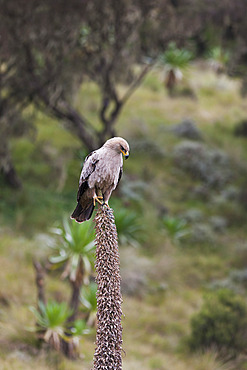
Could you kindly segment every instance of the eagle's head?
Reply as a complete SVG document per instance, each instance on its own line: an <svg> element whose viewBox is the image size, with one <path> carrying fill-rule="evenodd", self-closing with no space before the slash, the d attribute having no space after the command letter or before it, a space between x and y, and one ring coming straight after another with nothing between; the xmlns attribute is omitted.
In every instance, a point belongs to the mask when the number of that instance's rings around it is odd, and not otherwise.
<svg viewBox="0 0 247 370"><path fill-rule="evenodd" d="M110 148L120 154L122 153L125 159L128 159L129 155L129 146L128 142L124 139L120 137L114 137L110 139L106 141L107 142L103 145Z"/></svg>

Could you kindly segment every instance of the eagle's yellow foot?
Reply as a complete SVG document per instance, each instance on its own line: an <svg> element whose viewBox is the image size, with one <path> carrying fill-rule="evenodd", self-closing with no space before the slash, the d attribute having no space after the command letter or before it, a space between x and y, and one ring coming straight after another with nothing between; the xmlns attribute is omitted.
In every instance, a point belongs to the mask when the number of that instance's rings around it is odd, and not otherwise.
<svg viewBox="0 0 247 370"><path fill-rule="evenodd" d="M101 205L103 205L103 202L99 199L103 199L104 198L100 196L96 196L96 194L93 198L93 202L94 206L96 205L96 201Z"/></svg>
<svg viewBox="0 0 247 370"><path fill-rule="evenodd" d="M108 202L109 201L103 203L103 205L106 205L109 209L110 207L108 203Z"/></svg>

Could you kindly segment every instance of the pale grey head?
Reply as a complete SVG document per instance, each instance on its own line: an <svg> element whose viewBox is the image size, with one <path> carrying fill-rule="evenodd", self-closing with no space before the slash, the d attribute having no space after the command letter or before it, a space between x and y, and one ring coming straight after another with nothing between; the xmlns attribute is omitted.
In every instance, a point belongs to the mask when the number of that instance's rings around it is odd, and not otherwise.
<svg viewBox="0 0 247 370"><path fill-rule="evenodd" d="M120 137L114 137L108 140L107 140L103 147L105 147L109 148L115 151L119 154L121 154L122 153L125 159L128 159L129 155L129 146L128 142L124 139Z"/></svg>

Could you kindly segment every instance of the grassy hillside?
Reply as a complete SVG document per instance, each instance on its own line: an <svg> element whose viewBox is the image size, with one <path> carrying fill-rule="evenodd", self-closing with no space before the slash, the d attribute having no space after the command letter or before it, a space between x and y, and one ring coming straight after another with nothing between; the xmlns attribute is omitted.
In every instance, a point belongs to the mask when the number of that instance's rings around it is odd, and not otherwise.
<svg viewBox="0 0 247 370"><path fill-rule="evenodd" d="M127 104L117 124L117 133L129 141L131 149L130 159L124 163L124 175L119 193L113 195L110 203L116 213L125 206L129 212L135 213L142 230L139 236L139 247L134 247L125 242L120 247L123 283L124 339L123 369L128 370L144 369L169 370L204 370L246 369L247 361L243 356L227 364L218 359L215 350L193 354L189 353L184 342L190 331L190 317L201 308L204 294L214 286L234 285L234 289L241 295L245 295L244 278L237 280L231 279L233 270L242 273L246 267L247 245L246 241L247 233L245 226L247 217L246 168L247 151L246 138L234 136L234 127L246 117L246 98L241 97L239 81L215 74L204 64L196 64L188 71L174 98L169 97L163 87L160 72L155 70L148 75L142 85ZM0 369L90 369L94 352L95 332L82 338L81 345L82 360L71 362L58 354L40 347L32 333L26 328L36 325L28 306L37 304L32 258L45 258L50 254L51 227L62 222L63 217L68 217L75 204L78 178L83 158L86 154L78 140L59 123L29 107L26 114L34 120L35 130L30 137L12 141L12 153L19 174L23 182L23 188L20 192L8 189L1 180L0 205L0 278L1 282L0 297ZM78 107L97 125L96 115L98 94L96 86L90 83L84 85L77 100ZM184 119L193 119L202 137L202 141L190 141L186 138L174 134L172 128ZM49 296L61 300L66 299L69 293L65 283L60 282L57 277L51 277L46 283ZM203 153L186 161L183 150L190 148ZM185 220L184 236L180 236L179 220ZM170 226L173 219L175 226Z"/></svg>

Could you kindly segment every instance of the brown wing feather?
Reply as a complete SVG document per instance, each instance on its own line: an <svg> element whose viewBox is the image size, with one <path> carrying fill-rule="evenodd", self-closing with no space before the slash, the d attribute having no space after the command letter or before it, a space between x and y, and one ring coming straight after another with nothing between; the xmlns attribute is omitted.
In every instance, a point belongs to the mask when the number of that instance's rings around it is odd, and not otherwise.
<svg viewBox="0 0 247 370"><path fill-rule="evenodd" d="M97 151L93 151L95 152L90 153L86 158L82 169L80 177L79 184L80 185L88 179L90 175L94 172L96 164L98 161L98 155Z"/></svg>
<svg viewBox="0 0 247 370"><path fill-rule="evenodd" d="M118 180L117 185L117 187L121 179L123 171L123 167L121 166L120 168Z"/></svg>
<svg viewBox="0 0 247 370"><path fill-rule="evenodd" d="M84 192L88 189L88 185L87 181L90 175L94 172L96 167L96 163L98 162L98 155L96 151L95 151L91 153L86 157L81 173L79 183L79 187L77 195L77 201L79 201Z"/></svg>
<svg viewBox="0 0 247 370"><path fill-rule="evenodd" d="M79 183L79 187L77 195L77 205L74 211L70 217L74 219L78 222L82 222L87 220L91 217L94 207L92 196L89 196L90 191L89 190L88 182L87 181L90 176L95 170L96 164L98 161L98 156L97 151L91 153L86 157L81 173Z"/></svg>

